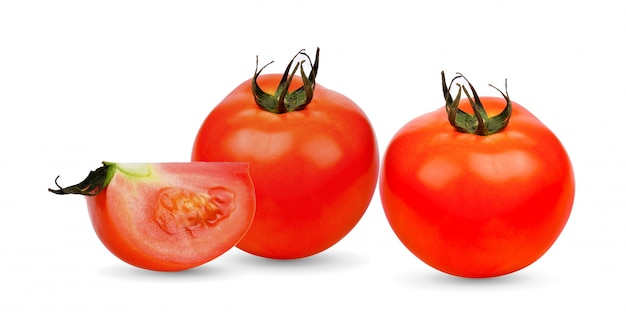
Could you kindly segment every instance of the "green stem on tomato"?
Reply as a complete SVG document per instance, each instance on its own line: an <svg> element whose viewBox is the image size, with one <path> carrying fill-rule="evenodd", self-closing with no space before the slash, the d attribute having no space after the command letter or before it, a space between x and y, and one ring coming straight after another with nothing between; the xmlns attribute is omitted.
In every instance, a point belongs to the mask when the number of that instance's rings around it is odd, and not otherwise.
<svg viewBox="0 0 626 318"><path fill-rule="evenodd" d="M305 50L300 50L289 63L274 94L267 93L258 86L257 79L264 68L273 62L268 63L260 69L258 69L258 56L254 75L252 79L252 90L256 103L262 109L277 114L302 110L310 103L313 97L313 92L315 88L315 81L319 64L319 48L317 48L314 64L311 60L310 56L303 51ZM293 91L289 91L288 89L298 69L304 85ZM308 60L311 70L308 76L304 73L304 63ZM303 54L307 59L297 62L292 71L292 65L296 58Z"/></svg>
<svg viewBox="0 0 626 318"><path fill-rule="evenodd" d="M94 196L98 194L103 190L104 190L111 180L116 171L116 164L108 162L103 162L103 166L98 168L95 170L90 172L86 178L78 184L67 187L61 187L57 182L59 176L55 179L55 183L58 189L48 189L48 191L58 195L73 194L77 194L89 196Z"/></svg>
<svg viewBox="0 0 626 318"><path fill-rule="evenodd" d="M507 81L505 79L505 93L493 85L489 85L499 91L506 101L506 105L504 109L500 114L490 117L486 112L474 87L461 73L457 73L448 86L443 70L442 73L442 85L445 101L446 99L446 110L450 124L459 132L484 136L490 135L502 131L508 125L512 111L512 105L508 93ZM460 78L464 79L467 83L471 91L471 97L465 85L455 84L460 87L454 99L453 99L450 92L453 83ZM464 93L472 108L473 114L467 113L459 108L462 92Z"/></svg>

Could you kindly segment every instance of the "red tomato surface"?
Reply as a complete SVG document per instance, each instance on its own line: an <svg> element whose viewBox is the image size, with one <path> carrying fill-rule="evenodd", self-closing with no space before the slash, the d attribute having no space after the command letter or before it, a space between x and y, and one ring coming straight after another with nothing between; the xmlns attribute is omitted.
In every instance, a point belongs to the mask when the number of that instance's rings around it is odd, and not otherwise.
<svg viewBox="0 0 626 318"><path fill-rule="evenodd" d="M554 134L525 108L513 102L510 122L504 130L488 136L482 136L458 132L449 124L446 109L442 108L414 119L400 129L390 142L381 166L380 192L382 203L389 222L395 233L408 249L427 264L443 272L464 277L492 277L517 271L536 261L550 248L562 231L569 217L574 197L574 174L570 160L563 146ZM506 103L503 98L480 97L482 104L489 115L501 112ZM463 99L460 108L471 112L467 99Z"/></svg>
<svg viewBox="0 0 626 318"><path fill-rule="evenodd" d="M248 163L153 163L149 164L116 164L116 172L106 187L95 196L86 196L90 218L96 233L104 245L115 255L125 262L141 268L160 271L178 271L201 265L215 258L235 246L248 229L253 219L255 208L254 188L248 170Z"/></svg>
<svg viewBox="0 0 626 318"><path fill-rule="evenodd" d="M243 250L256 255L272 258L283 259L301 258L321 252L338 242L356 225L369 205L377 183L379 156L374 132L365 114L353 101L338 93L316 84L313 99L304 110L275 114L261 109L255 102L251 89L251 81L245 81L211 111L199 130L193 147L192 161L241 161L250 163L250 171L257 195L257 212L250 230L237 246ZM267 91L275 90L281 78L280 74L269 74L258 77L259 86ZM302 86L302 79L296 75L290 87Z"/></svg>

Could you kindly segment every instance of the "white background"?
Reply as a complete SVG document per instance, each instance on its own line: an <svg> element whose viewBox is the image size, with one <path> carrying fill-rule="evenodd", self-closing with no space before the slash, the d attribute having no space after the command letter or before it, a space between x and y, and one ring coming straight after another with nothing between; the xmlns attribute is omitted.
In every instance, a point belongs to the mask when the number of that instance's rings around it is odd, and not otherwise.
<svg viewBox="0 0 626 318"><path fill-rule="evenodd" d="M92 317L120 315L233 316L243 314L286 317L364 316L473 316L490 317L567 316L624 317L626 291L624 173L626 28L619 0L550 1L544 0L512 1L337 1L38 1L2 0L0 8L0 317L65 315ZM46 192L58 174L64 184L80 181L103 160L123 162L188 161L195 133L210 110L235 87L252 76L257 54L261 64L276 60L265 72L281 73L291 57L302 48L312 54L318 45L321 49L318 83L352 98L368 114L377 133L381 156L394 132L412 118L443 105L439 73L463 72L483 95L498 94L488 84L502 87L508 77L510 98L528 108L556 133L570 154L576 172L577 194L570 220L558 241L544 257L524 270L496 279L476 280L454 278L427 267L404 248L387 225L377 192L363 219L344 240L320 255L296 261L272 261L252 256L235 249L197 269L176 273L162 273L139 270L119 261L101 245L91 227L83 198L75 196L60 197Z"/></svg>

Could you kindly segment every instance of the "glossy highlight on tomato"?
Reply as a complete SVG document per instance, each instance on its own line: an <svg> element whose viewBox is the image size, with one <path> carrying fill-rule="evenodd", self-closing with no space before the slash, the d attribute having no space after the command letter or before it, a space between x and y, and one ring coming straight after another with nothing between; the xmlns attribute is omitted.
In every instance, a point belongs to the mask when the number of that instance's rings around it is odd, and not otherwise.
<svg viewBox="0 0 626 318"><path fill-rule="evenodd" d="M390 142L383 159L380 180L380 195L387 218L395 234L410 251L433 268L457 276L477 278L503 275L517 271L533 263L548 251L565 227L573 205L575 189L574 171L566 150L553 132L521 105L509 100L508 93L502 93L504 98L479 97L470 84L471 93L463 86L454 100L451 96L442 72L446 106L413 119L398 131ZM462 89L468 97L460 99Z"/></svg>
<svg viewBox="0 0 626 318"><path fill-rule="evenodd" d="M278 259L292 259L310 256L325 250L338 242L353 229L367 209L377 184L379 156L374 131L365 113L348 97L315 83L319 53L318 49L314 64L305 54L302 62L298 62L290 74L291 62L284 74L260 75L260 71L237 87L211 111L200 127L192 151L192 161L236 161L249 162L257 198L257 211L250 230L237 246L241 249L255 255ZM312 70L307 77L302 67L308 60ZM299 68L300 76L294 75Z"/></svg>
<svg viewBox="0 0 626 318"><path fill-rule="evenodd" d="M117 163L105 162L102 167L90 173L84 181L74 186L49 190L57 194L79 194L85 196L91 221L97 235L107 249L123 261L141 268L158 271L180 271L207 263L232 248L243 236L250 226L255 213L255 199L254 190L247 163L223 163L209 162L187 163Z"/></svg>

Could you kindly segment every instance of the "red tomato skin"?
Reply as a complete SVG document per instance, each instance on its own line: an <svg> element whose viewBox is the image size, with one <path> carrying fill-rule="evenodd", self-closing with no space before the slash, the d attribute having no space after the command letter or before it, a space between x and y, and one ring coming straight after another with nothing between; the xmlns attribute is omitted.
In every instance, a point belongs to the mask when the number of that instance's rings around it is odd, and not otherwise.
<svg viewBox="0 0 626 318"><path fill-rule="evenodd" d="M223 254L237 243L248 229L253 219L255 206L254 188L248 172L248 165L243 163L221 163L212 167L198 167L194 169L185 164L169 164L151 164L155 179L145 181L124 177L120 172L116 173L106 188L96 196L86 196L90 219L97 236L110 252L127 263L140 268L157 271L177 271L186 270L206 263ZM197 234L195 238L187 234L173 235L162 231L153 218L157 193L164 187L183 187L200 192L208 190L207 184L218 187L226 187L236 194L236 208L229 216L203 234Z"/></svg>
<svg viewBox="0 0 626 318"><path fill-rule="evenodd" d="M255 255L278 259L292 259L310 256L325 250L338 242L354 228L368 207L377 184L379 161L378 147L373 129L365 114L352 100L317 83L312 101L304 110L279 114L270 113L259 108L252 97L250 81L245 81L211 111L199 130L193 147L192 161L241 161L250 163L250 171L255 187L257 198L257 210L252 227L238 245L240 249ZM258 77L259 86L267 91L278 86L281 74L268 74ZM301 86L301 78L295 77L291 87Z"/></svg>
<svg viewBox="0 0 626 318"><path fill-rule="evenodd" d="M513 102L513 111L509 125L501 132L486 137L456 132L448 122L446 111L442 108L414 119L398 131L389 144L382 164L380 182L380 196L386 216L395 234L410 251L431 267L452 275L476 278L500 276L517 271L535 262L551 247L565 226L573 206L575 187L573 167L563 146L554 134L534 116L520 105ZM496 113L504 108L504 99L481 97L487 113ZM467 103L463 101L463 107L467 109Z"/></svg>

